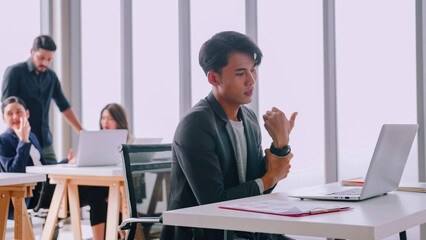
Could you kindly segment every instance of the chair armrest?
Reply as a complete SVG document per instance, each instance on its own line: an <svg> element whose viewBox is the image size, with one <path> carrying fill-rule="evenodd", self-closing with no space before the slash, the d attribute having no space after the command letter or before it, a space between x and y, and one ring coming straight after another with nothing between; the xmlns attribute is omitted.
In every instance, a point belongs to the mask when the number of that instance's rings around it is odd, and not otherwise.
<svg viewBox="0 0 426 240"><path fill-rule="evenodd" d="M129 218L124 220L118 227L118 231L130 229L132 223L162 223L162 217L141 217L139 218Z"/></svg>

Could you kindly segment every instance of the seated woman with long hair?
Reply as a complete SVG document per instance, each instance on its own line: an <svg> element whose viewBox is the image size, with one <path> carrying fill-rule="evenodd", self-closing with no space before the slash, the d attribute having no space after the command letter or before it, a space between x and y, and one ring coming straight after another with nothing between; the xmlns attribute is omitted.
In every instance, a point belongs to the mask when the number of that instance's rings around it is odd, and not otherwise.
<svg viewBox="0 0 426 240"><path fill-rule="evenodd" d="M104 130L119 129L124 129L128 130L127 144L131 144L134 143L135 139L130 133L129 128L128 120L126 112L123 106L117 103L110 103L105 106L101 111L99 123L100 125L100 129ZM141 198L146 198L146 189L145 184L144 173L134 176L135 191L135 195ZM122 230L119 235L124 239L125 234Z"/></svg>
<svg viewBox="0 0 426 240"><path fill-rule="evenodd" d="M47 165L42 150L35 134L31 132L31 127L28 119L30 113L22 99L13 96L4 100L1 107L3 119L9 128L0 136L0 164L2 171L9 172L26 172L26 167L29 166ZM79 186L80 206L90 205L90 218L93 234L93 239L104 239L105 224L106 220L107 204L105 200L108 194L108 188L97 187ZM38 200L39 184L35 189L33 198L26 199L27 206L32 207ZM13 208L11 207L9 213L9 219L13 219ZM60 163L65 163L69 160L65 159Z"/></svg>
<svg viewBox="0 0 426 240"><path fill-rule="evenodd" d="M108 104L102 109L99 123L100 125L100 129L106 130L113 129L124 129L128 130L127 144L131 144L135 141L134 137L130 134L128 120L126 112L123 106L119 104L115 103L112 103Z"/></svg>

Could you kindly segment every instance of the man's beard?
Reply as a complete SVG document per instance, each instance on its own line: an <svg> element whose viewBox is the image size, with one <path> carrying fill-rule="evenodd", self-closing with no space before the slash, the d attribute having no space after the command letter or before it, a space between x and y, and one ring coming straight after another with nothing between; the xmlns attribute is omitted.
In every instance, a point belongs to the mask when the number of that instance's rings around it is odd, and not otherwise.
<svg viewBox="0 0 426 240"><path fill-rule="evenodd" d="M42 65L40 65L36 67L36 71L39 73L45 72L44 71L48 68Z"/></svg>

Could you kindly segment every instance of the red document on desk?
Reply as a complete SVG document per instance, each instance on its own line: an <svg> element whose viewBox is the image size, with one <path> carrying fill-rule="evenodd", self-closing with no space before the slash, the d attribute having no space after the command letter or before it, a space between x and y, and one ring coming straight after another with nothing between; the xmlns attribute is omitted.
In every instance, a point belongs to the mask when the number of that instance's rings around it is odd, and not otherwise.
<svg viewBox="0 0 426 240"><path fill-rule="evenodd" d="M285 201L277 200L263 200L265 201L260 201L244 203L239 203L223 205L219 206L219 208L226 209L244 211L260 213L277 215L295 217L299 217L313 215L328 213L344 211L352 209L352 208L344 206L323 207L319 206L312 206L300 208L289 204L294 204L293 202L289 203Z"/></svg>

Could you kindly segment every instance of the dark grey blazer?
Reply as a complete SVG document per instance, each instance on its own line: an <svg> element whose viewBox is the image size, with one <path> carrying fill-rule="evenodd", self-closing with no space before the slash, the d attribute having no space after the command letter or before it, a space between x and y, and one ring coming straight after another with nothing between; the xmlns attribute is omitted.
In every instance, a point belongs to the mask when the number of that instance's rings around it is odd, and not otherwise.
<svg viewBox="0 0 426 240"><path fill-rule="evenodd" d="M240 184L238 176L233 129L225 112L211 92L205 99L200 100L180 122L175 133L172 147L173 155L173 160L171 174L171 185L168 210L176 209L234 199L260 195L259 187L254 180L263 176L266 171L263 152L261 145L261 133L256 115L247 107L241 106L238 113L239 119L243 121L247 144L247 161L246 182ZM164 226L161 239L192 239L194 232L196 239L223 239L223 231L213 230L196 230L188 228ZM253 239L258 239L257 235L252 234Z"/></svg>

